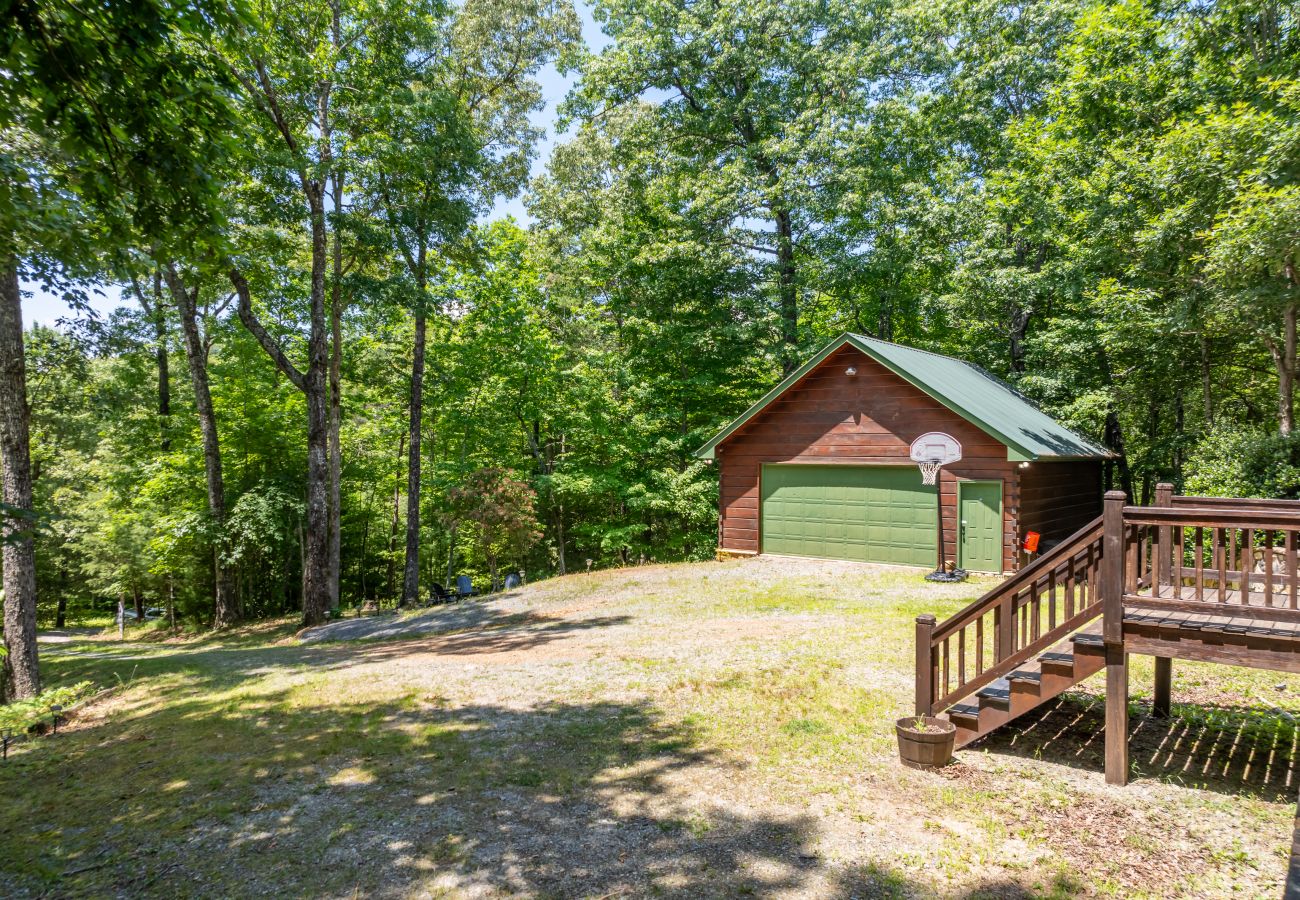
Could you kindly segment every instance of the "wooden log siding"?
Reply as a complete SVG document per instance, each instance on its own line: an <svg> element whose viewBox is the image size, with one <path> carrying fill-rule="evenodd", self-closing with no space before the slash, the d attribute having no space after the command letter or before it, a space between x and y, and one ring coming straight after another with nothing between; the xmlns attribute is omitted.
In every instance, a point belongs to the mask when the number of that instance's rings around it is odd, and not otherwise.
<svg viewBox="0 0 1300 900"><path fill-rule="evenodd" d="M1103 464L1102 460L1074 460L1070 461L1037 461L1020 471L1020 506L1019 525L1021 538L1028 530L1040 533L1044 542L1063 540L1101 514Z"/></svg>
<svg viewBox="0 0 1300 900"><path fill-rule="evenodd" d="M941 484L946 559L957 560L957 480L1001 480L1003 489L1003 569L1011 572L1016 566L1020 482L1017 464L1007 461L1007 447L853 347L839 349L718 447L720 472L721 544L722 549L755 552L760 550L760 474L763 463L914 465L909 458L910 443L926 431L946 431L963 444L963 460L943 470ZM855 376L845 374L850 365L858 370Z"/></svg>

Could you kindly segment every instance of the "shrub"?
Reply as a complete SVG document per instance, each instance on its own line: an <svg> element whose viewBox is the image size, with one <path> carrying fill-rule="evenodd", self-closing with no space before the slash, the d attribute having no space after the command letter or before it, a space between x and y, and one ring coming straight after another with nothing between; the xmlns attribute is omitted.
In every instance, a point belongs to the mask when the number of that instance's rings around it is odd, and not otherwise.
<svg viewBox="0 0 1300 900"><path fill-rule="evenodd" d="M1221 426L1211 432L1197 445L1187 463L1186 493L1194 495L1254 497L1300 499L1300 434L1282 435Z"/></svg>

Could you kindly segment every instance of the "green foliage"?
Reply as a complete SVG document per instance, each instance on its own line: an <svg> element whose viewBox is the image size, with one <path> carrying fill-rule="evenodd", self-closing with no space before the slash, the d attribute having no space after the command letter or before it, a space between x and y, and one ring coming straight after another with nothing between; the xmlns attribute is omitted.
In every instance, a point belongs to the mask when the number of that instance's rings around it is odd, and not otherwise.
<svg viewBox="0 0 1300 900"><path fill-rule="evenodd" d="M52 716L51 707L57 705L65 709L94 692L94 684L90 681L81 681L74 684L60 686L42 691L39 695L23 700L17 700L5 705L0 705L0 731L11 731L18 734L25 732L29 727L41 722L49 724ZM0 659L4 654L3 648L0 648Z"/></svg>
<svg viewBox="0 0 1300 900"><path fill-rule="evenodd" d="M108 609L123 595L173 603L192 626L209 620L214 545L231 569L240 605L252 617L293 609L301 600L306 429L304 399L221 305L224 251L244 266L268 330L301 362L314 274L340 302L343 602L396 599L403 548L411 353L417 314L427 323L420 541L423 583L523 566L535 578L589 558L601 566L709 556L716 539L717 473L691 452L771 386L794 357L846 328L954 354L986 367L1075 428L1126 452L1111 479L1141 500L1164 478L1197 492L1300 496L1292 425L1300 222L1300 31L1294 9L1245 0L1205 3L962 0L951 4L601 0L594 12L611 42L598 54L581 53L571 5L530 0L353 3L330 7L302 0L191 21L208 7L98 7L83 28L60 4L15 6L27 18L0 43L9 83L29 104L4 110L0 214L26 222L25 267L56 251L94 274L120 277L166 250L203 290L213 400L222 441L229 516L223 534L208 517L201 446L190 393L174 382L170 417L158 421L154 321L124 312L90 330L29 332L43 619ZM39 126L58 94L29 39L37 22L53 23L108 105L143 136L98 141L83 116L62 144ZM572 130L527 191L531 224L481 221L496 199L524 189L537 139L543 65L578 73L562 114ZM326 218L330 271L313 273L301 178L339 187ZM142 59L87 42L85 27L151 22ZM93 188L104 158L149 163L111 194ZM198 191L173 209L162 188L193 170ZM268 96L280 103L296 149L268 124ZM217 184L221 208L175 219ZM171 331L163 342L174 373L186 369ZM230 114L237 143L207 134ZM149 220L171 220L165 235L150 235ZM145 84L164 59L176 70ZM318 121L328 84L330 120Z"/></svg>
<svg viewBox="0 0 1300 900"><path fill-rule="evenodd" d="M1186 492L1192 495L1300 499L1300 435L1252 432L1225 427L1210 431L1198 445L1187 465L1191 473L1186 482Z"/></svg>

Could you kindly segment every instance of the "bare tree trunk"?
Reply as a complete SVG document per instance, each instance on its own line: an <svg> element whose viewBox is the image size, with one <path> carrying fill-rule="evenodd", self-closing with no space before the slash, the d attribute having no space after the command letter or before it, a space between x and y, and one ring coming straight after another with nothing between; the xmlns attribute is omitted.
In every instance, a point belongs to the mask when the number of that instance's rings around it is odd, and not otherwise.
<svg viewBox="0 0 1300 900"><path fill-rule="evenodd" d="M343 310L342 281L343 272L341 240L337 224L332 233L332 274L330 316L331 343L329 380L329 608L336 608L340 605L341 551L341 367L342 345L341 319ZM331 181L334 216L340 216L343 199L343 178L337 171Z"/></svg>
<svg viewBox="0 0 1300 900"><path fill-rule="evenodd" d="M11 698L26 699L41 692L36 635L36 588L34 542L31 530L33 511L33 491L29 439L30 410L27 400L24 339L17 261L13 255L0 255L0 466L2 473L3 526L0 530L3 541L4 637L7 655L5 662Z"/></svg>
<svg viewBox="0 0 1300 900"><path fill-rule="evenodd" d="M421 290L420 306L416 310L410 393L407 481L407 512L402 604L413 604L419 601L419 558L422 446L422 411L427 323Z"/></svg>
<svg viewBox="0 0 1300 900"><path fill-rule="evenodd" d="M1202 334L1200 338L1200 362L1202 386L1202 404L1204 420L1207 426L1214 426L1214 415L1213 392L1211 358L1208 339Z"/></svg>
<svg viewBox="0 0 1300 900"><path fill-rule="evenodd" d="M238 604L228 568L223 561L224 525L226 520L226 503L218 427L210 390L208 371L208 347L199 329L198 286L191 291L183 284L174 268L169 266L166 272L167 283L179 313L190 378L193 388L202 441L209 512L216 534L212 549L214 580L214 628L224 628L239 620Z"/></svg>
<svg viewBox="0 0 1300 900"><path fill-rule="evenodd" d="M325 339L326 329L323 302L324 286L322 277L319 292L321 302L312 303L312 337L309 344L311 361L305 378L308 413L307 543L306 556L308 565L304 585L303 611L305 625L320 624L335 594L332 587L329 545L329 440L326 375L328 364ZM325 257L323 215L319 236L320 257ZM318 294L317 288L313 284L313 296Z"/></svg>
<svg viewBox="0 0 1300 900"><path fill-rule="evenodd" d="M792 217L789 211L782 208L774 212L777 229L777 248L778 279L782 333L783 372L788 373L798 367L798 323L799 317L795 265Z"/></svg>
<svg viewBox="0 0 1300 900"><path fill-rule="evenodd" d="M1278 410L1278 430L1281 435L1289 435L1294 429L1294 388L1296 376L1297 334L1297 308L1295 303L1291 303L1284 310L1283 337L1281 345L1273 336L1265 335L1264 340L1274 364L1278 382L1277 392Z"/></svg>
<svg viewBox="0 0 1300 900"><path fill-rule="evenodd" d="M1134 497L1132 474L1125 453L1122 429L1117 414L1113 408L1109 408L1106 415L1104 445L1117 454L1113 464L1118 468L1120 487L1130 498Z"/></svg>
<svg viewBox="0 0 1300 900"><path fill-rule="evenodd" d="M241 79L247 90L261 94L260 108L268 117L297 165L297 181L308 207L311 242L310 315L306 371L299 371L254 314L248 283L236 265L227 258L226 269L239 297L239 318L286 377L305 395L307 408L307 446L306 525L303 588L303 624L308 627L323 622L333 595L330 574L330 445L328 376L330 360L326 303L326 277L329 255L325 202L326 190L318 172L332 172L335 163L330 142L330 95L334 84L327 81L318 84L317 121L306 132L319 146L319 163L311 166L295 134L298 125L285 116L275 85L262 59L254 59L255 81ZM334 5L334 39L338 46L339 10Z"/></svg>
<svg viewBox="0 0 1300 900"><path fill-rule="evenodd" d="M395 483L394 487L387 558L386 581L386 596L393 597L396 593L396 552L397 536L399 531L401 510L401 492L400 483ZM400 461L406 454L406 445L407 435L401 434L399 441L399 450L398 457Z"/></svg>
<svg viewBox="0 0 1300 900"><path fill-rule="evenodd" d="M241 272L231 263L229 275L239 297L239 315L242 322L286 376L304 393L307 404L307 447L306 524L302 602L304 626L321 624L331 598L329 570L329 437L327 376L329 363L325 302L326 286L327 238L322 187L318 181L304 179L303 188L309 207L311 230L311 258L310 321L308 343L308 364L305 372L299 371L256 317L252 309L250 289Z"/></svg>
<svg viewBox="0 0 1300 900"><path fill-rule="evenodd" d="M1025 372L1025 341L1028 325L1032 316L1032 309L1020 307L1015 309L1011 316L1009 332L1009 341L1010 371L1019 374Z"/></svg>
<svg viewBox="0 0 1300 900"><path fill-rule="evenodd" d="M155 335L155 353L158 372L158 411L161 436L161 449L165 452L170 449L170 378L167 342L167 328L165 308L162 302L161 281L161 274L155 270L154 283L154 296L152 313Z"/></svg>

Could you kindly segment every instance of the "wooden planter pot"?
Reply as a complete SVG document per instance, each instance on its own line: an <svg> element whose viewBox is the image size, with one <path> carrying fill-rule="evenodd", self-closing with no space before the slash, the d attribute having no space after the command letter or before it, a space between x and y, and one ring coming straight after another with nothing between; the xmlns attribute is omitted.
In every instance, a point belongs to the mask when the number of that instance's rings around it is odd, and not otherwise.
<svg viewBox="0 0 1300 900"><path fill-rule="evenodd" d="M949 721L935 717L909 716L896 720L896 728L901 762L908 767L923 769L937 769L947 764L952 758L955 742L955 726ZM923 730L917 728L918 719L925 724Z"/></svg>

